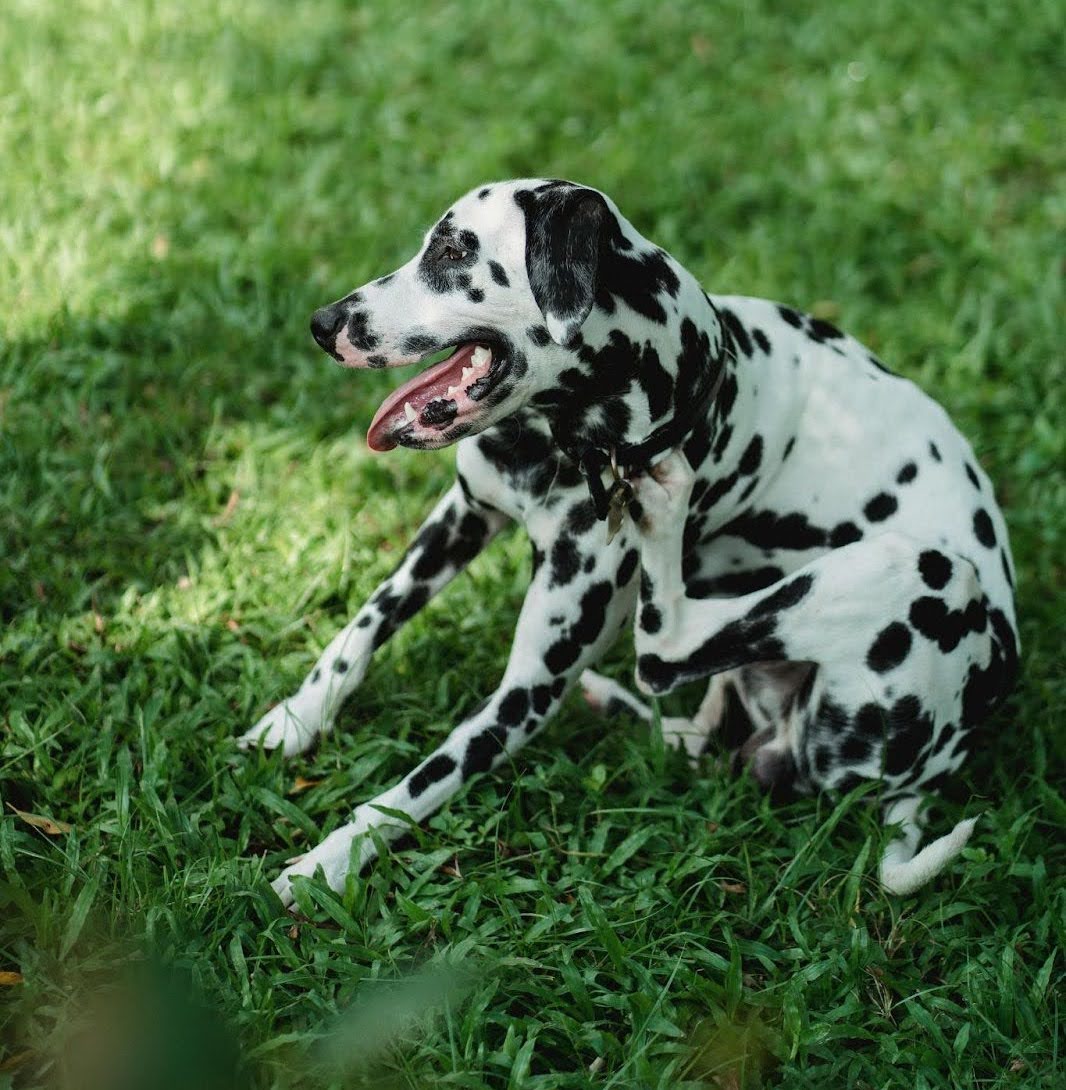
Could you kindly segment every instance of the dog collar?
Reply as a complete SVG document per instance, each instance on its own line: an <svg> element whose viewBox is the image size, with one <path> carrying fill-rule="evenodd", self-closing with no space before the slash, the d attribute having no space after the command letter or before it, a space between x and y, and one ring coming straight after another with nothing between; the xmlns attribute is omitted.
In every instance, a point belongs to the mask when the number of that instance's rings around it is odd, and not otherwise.
<svg viewBox="0 0 1066 1090"><path fill-rule="evenodd" d="M709 403L716 400L725 378L728 353L728 332L723 328L723 347L718 359L717 373L712 381L713 368L708 368L703 379L687 406L678 407L671 419L657 428L644 440L635 444L619 444L607 449L590 444L579 446L560 437L552 424L553 436L557 444L569 458L577 464L586 481L597 519L609 521L608 542L621 524L621 515L632 498L632 488L625 473L620 472L619 467L623 467L630 473L644 469L658 455L678 446L707 411ZM609 487L603 484L603 474L610 468L613 479ZM716 411L710 422L712 442L718 421Z"/></svg>

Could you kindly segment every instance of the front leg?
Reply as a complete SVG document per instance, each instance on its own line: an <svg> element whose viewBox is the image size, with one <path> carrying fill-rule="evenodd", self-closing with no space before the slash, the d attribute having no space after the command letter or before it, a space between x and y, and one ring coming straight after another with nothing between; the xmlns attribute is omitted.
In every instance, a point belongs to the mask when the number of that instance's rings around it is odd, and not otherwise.
<svg viewBox="0 0 1066 1090"><path fill-rule="evenodd" d="M475 775L497 767L524 746L556 710L570 684L608 648L631 613L636 580L637 552L621 535L608 548L601 545L602 526L596 523L579 538L568 535L556 521L549 527L530 528L535 535L535 554L541 557L523 604L503 680L485 706L455 728L441 746L389 790L355 809L350 820L288 868L272 884L286 906L293 904L292 878L312 875L321 866L327 884L339 891L350 869L357 870L376 855L373 840L362 835L373 827L389 840L403 832L405 825L381 812L380 807L401 811L418 823L430 815Z"/></svg>
<svg viewBox="0 0 1066 1090"><path fill-rule="evenodd" d="M650 642L663 652L681 627L681 613L686 592L682 576L683 537L695 475L684 455L675 449L664 459L632 483L639 506L640 560L640 590L635 630L635 643L638 659ZM652 691L644 686L638 675L637 686L650 695Z"/></svg>
<svg viewBox="0 0 1066 1090"><path fill-rule="evenodd" d="M267 750L281 747L286 756L306 751L321 734L331 729L337 710L363 679L373 652L473 559L506 522L506 516L467 498L457 481L434 508L394 572L382 582L353 620L331 641L295 694L274 707L237 741L240 747L248 750L262 744Z"/></svg>

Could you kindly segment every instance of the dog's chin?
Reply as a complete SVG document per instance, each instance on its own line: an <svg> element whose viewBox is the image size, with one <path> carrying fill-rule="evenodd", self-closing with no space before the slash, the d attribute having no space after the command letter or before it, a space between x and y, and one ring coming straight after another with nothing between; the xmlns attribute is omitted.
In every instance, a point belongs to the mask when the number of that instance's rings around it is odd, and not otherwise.
<svg viewBox="0 0 1066 1090"><path fill-rule="evenodd" d="M508 360L483 341L470 341L458 345L448 357L420 373L389 395L378 410L367 433L367 445L374 451L383 452L402 446L412 449L439 449L484 429L497 414L493 410L501 384L509 371Z"/></svg>

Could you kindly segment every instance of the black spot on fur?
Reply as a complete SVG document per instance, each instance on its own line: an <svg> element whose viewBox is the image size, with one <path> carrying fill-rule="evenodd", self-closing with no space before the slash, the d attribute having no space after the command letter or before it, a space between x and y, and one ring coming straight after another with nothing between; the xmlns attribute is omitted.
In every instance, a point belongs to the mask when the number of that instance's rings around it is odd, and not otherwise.
<svg viewBox="0 0 1066 1090"><path fill-rule="evenodd" d="M515 727L525 718L529 709L529 693L524 688L514 688L509 691L500 703L499 713L499 722L509 727Z"/></svg>
<svg viewBox="0 0 1066 1090"><path fill-rule="evenodd" d="M401 350L404 355L419 355L428 353L439 346L436 338L425 334L413 334L405 339L401 345Z"/></svg>
<svg viewBox="0 0 1066 1090"><path fill-rule="evenodd" d="M642 608L640 616L640 625L643 630L651 635L657 633L661 630L662 624L662 616L660 610L655 606L651 604L647 604Z"/></svg>
<svg viewBox="0 0 1066 1090"><path fill-rule="evenodd" d="M416 580L425 581L433 578L440 573L448 562L447 544L450 534L448 526L441 520L427 525L421 530L412 547L419 549L419 555L412 570L412 575Z"/></svg>
<svg viewBox="0 0 1066 1090"><path fill-rule="evenodd" d="M548 330L543 325L534 325L527 330L527 335L532 342L539 347L543 347L549 343L551 339Z"/></svg>
<svg viewBox="0 0 1066 1090"><path fill-rule="evenodd" d="M971 664L962 695L963 712L961 726L968 729L974 726L994 710L1014 684L1018 671L1018 655L1016 639L1004 613L997 608L988 612L992 630L991 654L987 665L982 668L976 662Z"/></svg>
<svg viewBox="0 0 1066 1090"><path fill-rule="evenodd" d="M472 288L467 293L468 299L475 304L480 303L484 300L484 291L479 288Z"/></svg>
<svg viewBox="0 0 1066 1090"><path fill-rule="evenodd" d="M727 421L722 427L714 443L713 454L715 462L721 461L725 451L728 446L734 431L733 425Z"/></svg>
<svg viewBox="0 0 1066 1090"><path fill-rule="evenodd" d="M616 573L615 584L619 589L623 588L630 582L636 569L639 559L639 554L638 550L634 548L629 550L623 558Z"/></svg>
<svg viewBox="0 0 1066 1090"><path fill-rule="evenodd" d="M755 473L762 461L763 449L763 441L761 435L755 435L741 457L738 467L738 471L743 477Z"/></svg>
<svg viewBox="0 0 1066 1090"><path fill-rule="evenodd" d="M571 582L577 574L581 563L581 555L572 538L563 534L555 540L551 552L551 587L564 586Z"/></svg>
<svg viewBox="0 0 1066 1090"><path fill-rule="evenodd" d="M712 579L695 580L686 586L687 597L698 599L703 599L719 596L735 597L765 589L777 582L785 575L784 571L778 567L768 566L761 568L722 575Z"/></svg>
<svg viewBox="0 0 1066 1090"><path fill-rule="evenodd" d="M997 542L993 525L988 513L981 507L975 513L973 517L973 530L978 541L987 548L994 548Z"/></svg>
<svg viewBox="0 0 1066 1090"><path fill-rule="evenodd" d="M659 250L634 253L611 215L609 244L601 254L599 274L599 290L619 300L632 310L657 323L666 323L666 314L659 297L662 293L675 298L681 284L663 252Z"/></svg>
<svg viewBox="0 0 1066 1090"><path fill-rule="evenodd" d="M404 598L397 609L396 617L397 623L404 623L417 613L426 603L431 595L427 586L414 587Z"/></svg>
<svg viewBox="0 0 1066 1090"><path fill-rule="evenodd" d="M805 512L782 514L767 510L760 512L745 512L729 523L718 534L722 536L736 536L758 547L771 550L780 549L801 550L825 546L827 538L826 530L809 524Z"/></svg>
<svg viewBox="0 0 1066 1090"><path fill-rule="evenodd" d="M761 329L753 328L751 332L751 336L760 350L765 354L769 355L771 351L771 345L769 339Z"/></svg>
<svg viewBox="0 0 1066 1090"><path fill-rule="evenodd" d="M590 498L581 501L571 508L567 515L566 522L567 529L572 533L580 536L586 533L596 524L597 520L594 506Z"/></svg>
<svg viewBox="0 0 1066 1090"><path fill-rule="evenodd" d="M348 671L349 665L346 660L339 658L333 661L332 669L335 673L342 674Z"/></svg>
<svg viewBox="0 0 1066 1090"><path fill-rule="evenodd" d="M860 708L856 714L854 721L855 730L861 735L870 739L882 738L885 734L887 727L887 716L885 710L876 703L867 703Z"/></svg>
<svg viewBox="0 0 1066 1090"><path fill-rule="evenodd" d="M801 315L795 310L789 307L778 305L778 311L781 316L787 323L795 328L801 328L803 324Z"/></svg>
<svg viewBox="0 0 1066 1090"><path fill-rule="evenodd" d="M814 766L817 772L823 776L829 772L834 762L834 751L827 745L821 745L816 748L814 759Z"/></svg>
<svg viewBox="0 0 1066 1090"><path fill-rule="evenodd" d="M429 786L445 778L455 770L457 765L453 758L445 754L436 754L425 762L423 766L414 772L408 781L408 790L411 798L417 798L422 795Z"/></svg>
<svg viewBox="0 0 1066 1090"><path fill-rule="evenodd" d="M352 346L361 351L368 352L380 345L380 338L371 331L369 324L369 314L365 311L357 310L350 316L347 326L347 337Z"/></svg>
<svg viewBox="0 0 1066 1090"><path fill-rule="evenodd" d="M863 533L853 522L847 521L839 524L830 532L828 541L831 547L838 548L861 540Z"/></svg>
<svg viewBox="0 0 1066 1090"><path fill-rule="evenodd" d="M917 696L909 695L898 699L887 714L888 733L884 763L885 773L894 776L900 776L915 764L921 750L931 739L933 726L931 715L924 711Z"/></svg>
<svg viewBox="0 0 1066 1090"><path fill-rule="evenodd" d="M755 618L777 613L784 610L792 608L805 598L810 591L814 583L814 576L808 572L793 579L757 603L748 613L745 619L749 620Z"/></svg>
<svg viewBox="0 0 1066 1090"><path fill-rule="evenodd" d="M899 621L891 623L881 630L868 652L866 661L869 668L878 673L884 673L898 666L906 659L912 644L912 636L909 628Z"/></svg>
<svg viewBox="0 0 1066 1090"><path fill-rule="evenodd" d="M885 520L898 510L898 502L895 497L890 494L882 492L873 497L864 507L864 515L870 522L880 522Z"/></svg>
<svg viewBox="0 0 1066 1090"><path fill-rule="evenodd" d="M601 581L592 585L582 596L579 617L571 626L567 635L553 643L546 652L544 661L549 670L556 675L562 674L577 661L582 649L588 646L599 636L604 624L606 611L614 592L611 582Z"/></svg>
<svg viewBox="0 0 1066 1090"><path fill-rule="evenodd" d="M469 740L463 761L462 772L464 780L478 773L489 770L494 760L504 751L508 730L503 726L498 724L486 729Z"/></svg>
<svg viewBox="0 0 1066 1090"><path fill-rule="evenodd" d="M970 481L974 488L980 491L980 482L975 470L972 465L967 462L964 465L965 471Z"/></svg>
<svg viewBox="0 0 1066 1090"><path fill-rule="evenodd" d="M931 456L935 461L940 462L942 461L941 453L935 443L931 442L929 444L929 451Z"/></svg>
<svg viewBox="0 0 1066 1090"><path fill-rule="evenodd" d="M611 582L601 581L592 585L582 596L580 608L580 616L571 629L571 634L579 640L582 646L588 646L599 636L604 624L606 611L614 593Z"/></svg>
<svg viewBox="0 0 1066 1090"><path fill-rule="evenodd" d="M1015 588L1014 578L1011 571L1006 552L1002 547L999 554L1004 575L1008 584L1012 590Z"/></svg>
<svg viewBox="0 0 1066 1090"><path fill-rule="evenodd" d="M545 684L540 684L533 687L531 701L534 712L539 715L543 716L547 713L550 707L552 699L552 695L550 687Z"/></svg>
<svg viewBox="0 0 1066 1090"><path fill-rule="evenodd" d="M954 724L948 723L939 731L932 753L934 755L941 753L955 735L956 731Z"/></svg>
<svg viewBox="0 0 1066 1090"><path fill-rule="evenodd" d="M477 195L479 200L483 200L488 197L491 192L491 187L485 187L480 189Z"/></svg>
<svg viewBox="0 0 1066 1090"><path fill-rule="evenodd" d="M952 574L953 566L949 558L937 550L924 550L919 557L919 571L924 583L931 588L938 590L946 586Z"/></svg>
<svg viewBox="0 0 1066 1090"><path fill-rule="evenodd" d="M818 318L811 318L809 322L808 333L811 339L817 343L843 338L844 334L829 322Z"/></svg>
<svg viewBox="0 0 1066 1090"><path fill-rule="evenodd" d="M313 673L311 679L311 683L316 683L320 681L321 675L321 669L316 668ZM364 620L369 620L369 618L364 618Z"/></svg>
<svg viewBox="0 0 1066 1090"><path fill-rule="evenodd" d="M840 750L840 757L849 762L857 762L866 760L870 756L872 745L868 739L858 734L852 734L845 739Z"/></svg>
<svg viewBox="0 0 1066 1090"><path fill-rule="evenodd" d="M943 599L931 595L919 598L912 604L909 614L910 622L918 632L938 645L941 651L946 653L954 650L967 634L985 631L988 621L986 608L982 600L972 599L963 610L952 610Z"/></svg>
<svg viewBox="0 0 1066 1090"><path fill-rule="evenodd" d="M375 369L385 367L388 361L386 356L378 354L373 354L368 356L367 357L367 362L370 367Z"/></svg>
<svg viewBox="0 0 1066 1090"><path fill-rule="evenodd" d="M746 357L751 357L753 350L753 345L747 331L733 311L725 307L718 307L717 311L738 348Z"/></svg>
<svg viewBox="0 0 1066 1090"><path fill-rule="evenodd" d="M917 465L913 462L908 462L900 469L896 479L898 484L906 484L911 482L916 478L918 471Z"/></svg>
<svg viewBox="0 0 1066 1090"><path fill-rule="evenodd" d="M648 399L649 411L652 421L657 421L664 415L674 402L674 379L662 365L658 353L650 344L646 344L642 352L639 368L638 380Z"/></svg>

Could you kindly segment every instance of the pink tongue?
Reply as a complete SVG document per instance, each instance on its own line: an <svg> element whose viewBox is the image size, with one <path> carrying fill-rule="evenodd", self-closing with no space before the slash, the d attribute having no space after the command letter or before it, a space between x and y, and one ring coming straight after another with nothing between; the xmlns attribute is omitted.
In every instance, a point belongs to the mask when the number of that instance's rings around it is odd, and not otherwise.
<svg viewBox="0 0 1066 1090"><path fill-rule="evenodd" d="M367 433L367 444L373 450L379 452L391 450L397 445L394 434L409 424L404 408L405 402L410 402L416 413L420 414L429 402L439 397L446 397L448 387L461 385L461 371L477 345L471 343L459 347L451 356L416 376L389 395L377 411Z"/></svg>

